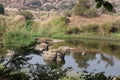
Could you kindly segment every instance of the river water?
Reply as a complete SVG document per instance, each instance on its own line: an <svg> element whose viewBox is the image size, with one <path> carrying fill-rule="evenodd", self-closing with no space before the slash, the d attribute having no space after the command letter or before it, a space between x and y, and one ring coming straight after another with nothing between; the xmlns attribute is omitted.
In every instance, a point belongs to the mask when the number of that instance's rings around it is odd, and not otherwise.
<svg viewBox="0 0 120 80"><path fill-rule="evenodd" d="M65 58L64 61L60 62L56 62L46 61L45 62L42 55L40 55L32 53L24 56L31 57L32 57L32 59L28 61L33 64L39 63L40 64L53 64L53 63L59 66L60 67L66 68L68 67L72 67L74 71L80 71L85 70L89 72L93 72L95 73L102 72L104 71L107 76L113 75L112 76L120 75L120 46L119 42L114 42L102 41L98 41L92 40L94 41L86 40L67 40L67 41L60 43L55 44L50 46L50 49L54 49L58 48L62 46L68 46L72 48L75 48L75 50L65 54ZM6 54L5 53L6 51L1 46L0 49L1 56Z"/></svg>

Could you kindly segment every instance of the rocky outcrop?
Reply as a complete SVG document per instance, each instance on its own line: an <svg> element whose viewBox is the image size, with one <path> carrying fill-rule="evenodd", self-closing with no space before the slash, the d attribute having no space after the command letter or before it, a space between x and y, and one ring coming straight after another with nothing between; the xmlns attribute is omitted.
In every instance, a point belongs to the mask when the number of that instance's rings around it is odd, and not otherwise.
<svg viewBox="0 0 120 80"><path fill-rule="evenodd" d="M70 48L66 46L62 46L62 47L57 48L59 49L53 49L48 51L44 51L43 54L44 60L47 61L54 61L59 62L64 61L65 53L70 52Z"/></svg>
<svg viewBox="0 0 120 80"><path fill-rule="evenodd" d="M51 9L59 10L72 9L74 5L79 1L77 0L0 0L0 2L4 4L8 7L24 8L26 8L26 7L31 9L32 8L36 8L42 10L53 10ZM113 4L116 11L116 12L120 12L120 0L107 0ZM91 0L91 2L94 2L94 0Z"/></svg>
<svg viewBox="0 0 120 80"><path fill-rule="evenodd" d="M27 8L25 7L30 8L37 8L41 10L49 10L53 9L58 10L63 9L61 10L67 9L71 9L74 5L74 3L75 5L77 0L0 0L0 2L4 3L7 7L23 8Z"/></svg>

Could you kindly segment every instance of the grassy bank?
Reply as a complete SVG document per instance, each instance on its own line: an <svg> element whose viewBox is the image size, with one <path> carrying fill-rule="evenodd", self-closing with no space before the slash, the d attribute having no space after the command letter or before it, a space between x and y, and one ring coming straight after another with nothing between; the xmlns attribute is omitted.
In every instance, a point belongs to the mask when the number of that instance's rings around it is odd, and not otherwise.
<svg viewBox="0 0 120 80"><path fill-rule="evenodd" d="M119 23L120 19L118 19L108 22L106 22L102 24L91 24L81 25L81 24L77 26L69 25L70 23L68 18L66 17L60 17L56 18L50 21L49 23L43 25L45 26L41 28L43 28L42 31L39 32L44 32L40 35L45 36L47 36L52 38L67 39L86 39L101 40L106 40L117 41L115 40L119 41L120 39L120 25Z"/></svg>
<svg viewBox="0 0 120 80"><path fill-rule="evenodd" d="M79 39L96 40L114 41L120 41L120 22L119 24L120 19L118 17L117 19L112 21L110 20L109 22L105 22L102 24L95 23L93 24L88 24L84 25L80 24L76 26L72 25L70 25L71 23L70 19L68 17L62 16L57 17L49 18L49 20L45 20L40 22L35 22L32 20L25 21L27 20L25 20L19 21L19 17L21 20L21 16L17 17L17 21L16 18L12 20L9 22L5 19L1 22L5 23L1 25L1 30L3 31L3 29L2 27L5 26L4 28L4 32L2 33L3 37L3 44L6 46L26 46L30 44L35 41L35 38L40 37L47 37L59 39ZM13 23L14 20L14 25ZM22 17L23 19L23 16ZM16 23L18 24L15 24Z"/></svg>

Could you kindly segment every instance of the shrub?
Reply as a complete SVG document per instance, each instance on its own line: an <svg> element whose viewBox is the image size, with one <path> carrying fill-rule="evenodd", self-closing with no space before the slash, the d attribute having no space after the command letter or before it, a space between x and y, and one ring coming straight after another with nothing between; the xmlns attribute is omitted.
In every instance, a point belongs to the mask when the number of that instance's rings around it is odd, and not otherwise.
<svg viewBox="0 0 120 80"><path fill-rule="evenodd" d="M51 22L50 20L50 27L52 27L48 30L50 30L50 33L51 35L61 32L65 33L67 25L68 25L69 21L69 19L65 17L59 17L55 19L54 18Z"/></svg>
<svg viewBox="0 0 120 80"><path fill-rule="evenodd" d="M87 10L83 13L83 16L88 17L97 17L98 16L97 11L96 9L92 8Z"/></svg>
<svg viewBox="0 0 120 80"><path fill-rule="evenodd" d="M34 41L34 39L31 33L25 30L26 29L15 28L15 29L7 31L6 32L4 35L3 40L3 44L7 47L12 46L11 49L16 49L24 46L28 46L30 44Z"/></svg>
<svg viewBox="0 0 120 80"><path fill-rule="evenodd" d="M79 0L78 4L74 7L74 9L73 13L76 15L84 16L85 17L94 17L98 16L97 11L96 9L92 9L90 3L90 1L88 0Z"/></svg>
<svg viewBox="0 0 120 80"><path fill-rule="evenodd" d="M0 3L0 14L4 14L5 12L3 4Z"/></svg>
<svg viewBox="0 0 120 80"><path fill-rule="evenodd" d="M83 32L98 32L99 25L95 24L88 24L90 25L86 25L80 26L80 31Z"/></svg>
<svg viewBox="0 0 120 80"><path fill-rule="evenodd" d="M103 35L110 33L111 27L112 27L112 23L111 22L107 22L103 24L99 27L99 33Z"/></svg>
<svg viewBox="0 0 120 80"><path fill-rule="evenodd" d="M81 31L80 30L78 27L74 26L71 27L70 25L68 28L67 26L66 33L69 34L73 34L73 33L77 34Z"/></svg>
<svg viewBox="0 0 120 80"><path fill-rule="evenodd" d="M57 17L59 18L54 19L50 22L51 26L57 26L61 27L65 26L70 22L68 18L63 16L61 17Z"/></svg>
<svg viewBox="0 0 120 80"><path fill-rule="evenodd" d="M120 19L117 20L113 22L112 23L112 27L110 31L111 32L113 33L120 32Z"/></svg>
<svg viewBox="0 0 120 80"><path fill-rule="evenodd" d="M20 11L20 15L23 15L24 16L26 20L32 20L33 18L33 14L31 12L27 11Z"/></svg>

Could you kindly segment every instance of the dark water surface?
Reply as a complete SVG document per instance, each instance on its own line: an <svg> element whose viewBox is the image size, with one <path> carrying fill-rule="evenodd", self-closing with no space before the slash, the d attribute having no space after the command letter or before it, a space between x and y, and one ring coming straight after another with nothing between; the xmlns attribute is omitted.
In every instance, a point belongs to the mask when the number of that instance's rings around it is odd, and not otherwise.
<svg viewBox="0 0 120 80"><path fill-rule="evenodd" d="M77 48L75 50L70 52L71 53L66 53L65 57L65 61L61 62L52 62L44 61L43 57L41 56L43 55L37 55L35 54L25 55L28 56L32 57L32 59L28 61L33 64L39 63L40 64L49 64L53 63L59 65L59 66L64 68L68 67L72 67L75 71L79 71L86 70L89 72L93 72L97 73L98 72L102 72L104 71L106 75L120 75L120 49L119 42L107 42L107 41L105 42L99 41L77 40L68 40L68 41L60 43L55 44L51 46L50 45L50 49L54 49L58 48L62 46L68 46L73 48ZM6 52L1 50L5 50L3 49L2 49L0 46L0 53Z"/></svg>

